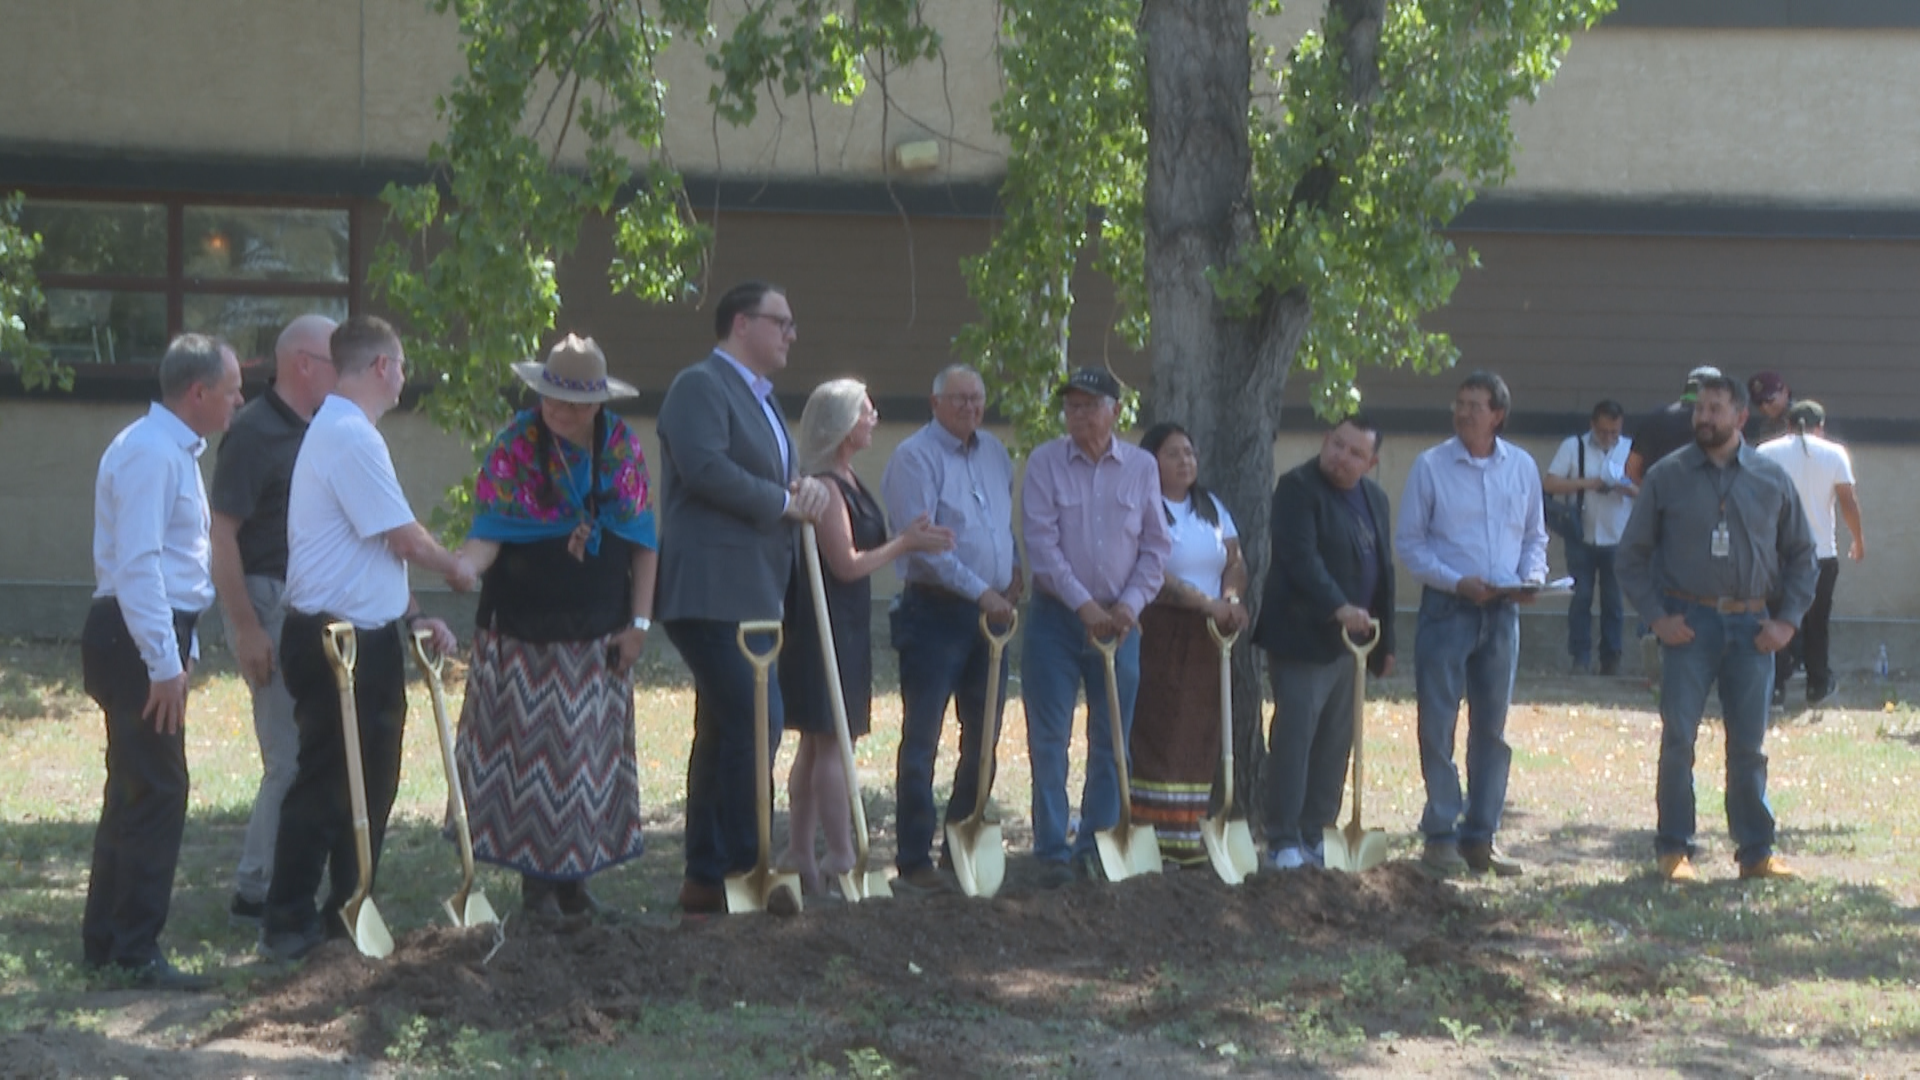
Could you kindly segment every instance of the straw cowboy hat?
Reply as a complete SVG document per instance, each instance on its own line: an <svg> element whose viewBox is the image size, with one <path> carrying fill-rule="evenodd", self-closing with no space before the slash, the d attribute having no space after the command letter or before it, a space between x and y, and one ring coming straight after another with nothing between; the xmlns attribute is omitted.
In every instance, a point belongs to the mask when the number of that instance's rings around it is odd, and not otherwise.
<svg viewBox="0 0 1920 1080"><path fill-rule="evenodd" d="M601 403L612 399L637 396L637 389L626 382L608 377L605 354L592 339L571 334L555 345L544 363L531 360L512 364L515 374L538 394L563 401L579 403Z"/></svg>

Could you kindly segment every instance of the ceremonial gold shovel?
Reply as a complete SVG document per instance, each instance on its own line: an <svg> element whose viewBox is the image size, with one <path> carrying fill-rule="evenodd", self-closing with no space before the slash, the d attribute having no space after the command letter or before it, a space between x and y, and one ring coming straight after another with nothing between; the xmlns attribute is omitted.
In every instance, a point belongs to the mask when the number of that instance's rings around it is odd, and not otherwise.
<svg viewBox="0 0 1920 1080"><path fill-rule="evenodd" d="M769 671L784 642L783 626L778 620L740 623L736 637L738 648L755 670L754 700L755 704L754 739L758 843L758 853L754 868L726 877L725 890L728 911L733 914L764 911L774 891L782 888L789 889L797 911L804 905L798 874L774 872L770 867L772 782L772 764L768 728L770 707ZM748 634L767 633L773 635L773 647L765 653L756 652L748 642Z"/></svg>
<svg viewBox="0 0 1920 1080"><path fill-rule="evenodd" d="M475 888L475 864L466 804L456 762L454 738L449 724L442 680L443 655L431 648L432 630L418 629L411 633L412 652L429 687L449 793L449 811L455 831L461 861L462 879L458 890L443 902L444 909L456 927L469 927L499 923L498 916L483 893Z"/></svg>
<svg viewBox="0 0 1920 1080"><path fill-rule="evenodd" d="M356 888L341 909L341 917L357 948L365 955L379 960L390 955L395 947L392 937L370 896L373 872L369 817L354 690L354 668L357 655L357 641L354 627L346 622L331 622L324 629L321 641L332 665L339 691L358 869Z"/></svg>
<svg viewBox="0 0 1920 1080"><path fill-rule="evenodd" d="M1363 828L1362 808L1364 789L1364 720L1367 674L1365 660L1381 639L1379 621L1370 619L1372 634L1364 644L1355 641L1342 629L1340 637L1354 657L1355 675L1351 785L1354 811L1345 829L1326 827L1323 837L1324 862L1327 869L1351 872L1361 872L1383 864L1389 857L1388 843L1384 830Z"/></svg>
<svg viewBox="0 0 1920 1080"><path fill-rule="evenodd" d="M1016 610L1004 630L996 635L985 613L980 615L979 626L990 645L984 717L976 779L976 802L972 814L962 821L947 823L945 833L955 873L961 888L967 896L993 897L1004 880L1006 859L1000 822L985 820L994 776L999 725L997 721L1000 673L1004 649L1019 623Z"/></svg>
<svg viewBox="0 0 1920 1080"><path fill-rule="evenodd" d="M1119 881L1133 876L1162 873L1162 860L1155 830L1151 824L1136 825L1132 821L1127 741L1120 712L1115 656L1122 639L1117 635L1110 639L1093 638L1093 644L1104 656L1113 756L1118 788L1119 812L1117 823L1112 829L1096 832L1095 840L1104 872L1109 881Z"/></svg>
<svg viewBox="0 0 1920 1080"><path fill-rule="evenodd" d="M1238 885L1257 869L1257 855L1247 821L1233 819L1234 779L1231 679L1231 648L1239 633L1223 636L1210 616L1207 621L1208 630L1219 648L1223 785L1223 798L1217 815L1206 817L1201 824L1201 837L1211 865L1227 885Z"/></svg>

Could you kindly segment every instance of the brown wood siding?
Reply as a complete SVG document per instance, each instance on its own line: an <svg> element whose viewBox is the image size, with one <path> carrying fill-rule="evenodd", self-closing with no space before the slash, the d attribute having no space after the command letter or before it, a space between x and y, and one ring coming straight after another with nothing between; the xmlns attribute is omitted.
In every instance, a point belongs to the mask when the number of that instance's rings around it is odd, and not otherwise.
<svg viewBox="0 0 1920 1080"><path fill-rule="evenodd" d="M1464 273L1451 305L1431 318L1431 327L1451 333L1461 353L1460 369L1435 376L1376 371L1361 376L1368 407L1391 410L1441 408L1464 369L1486 368L1499 372L1514 390L1516 412L1582 413L1602 397L1614 397L1636 412L1673 399L1690 367L1708 362L1742 378L1762 370L1780 370L1800 396L1820 399L1834 416L1905 422L1920 414L1920 242L1460 233L1455 242L1478 251L1483 266ZM1290 404L1306 403L1309 374L1296 373L1286 393Z"/></svg>

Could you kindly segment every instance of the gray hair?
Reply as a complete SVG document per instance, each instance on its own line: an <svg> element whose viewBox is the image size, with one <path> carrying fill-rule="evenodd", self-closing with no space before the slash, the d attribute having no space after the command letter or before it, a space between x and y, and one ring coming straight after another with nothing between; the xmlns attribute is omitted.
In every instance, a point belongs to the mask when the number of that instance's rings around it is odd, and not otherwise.
<svg viewBox="0 0 1920 1080"><path fill-rule="evenodd" d="M811 393L802 412L797 454L802 474L813 475L831 471L840 446L859 421L868 396L866 385L858 380L843 378L823 383Z"/></svg>
<svg viewBox="0 0 1920 1080"><path fill-rule="evenodd" d="M932 393L936 395L944 393L948 380L957 375L966 375L980 382L984 391L984 379L977 369L968 364L962 363L954 363L940 370L936 375L932 384Z"/></svg>
<svg viewBox="0 0 1920 1080"><path fill-rule="evenodd" d="M176 400L197 385L214 385L225 375L224 356L233 349L222 337L186 332L171 340L159 364L159 380L163 400Z"/></svg>

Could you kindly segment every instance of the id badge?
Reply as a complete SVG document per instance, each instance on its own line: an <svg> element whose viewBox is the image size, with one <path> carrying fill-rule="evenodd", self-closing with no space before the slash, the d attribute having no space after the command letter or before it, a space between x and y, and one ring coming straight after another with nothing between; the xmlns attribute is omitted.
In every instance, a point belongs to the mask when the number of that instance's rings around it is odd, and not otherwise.
<svg viewBox="0 0 1920 1080"><path fill-rule="evenodd" d="M1710 549L1711 556L1715 558L1727 558L1730 554L1730 534L1726 522L1721 520L1714 529L1711 536Z"/></svg>

